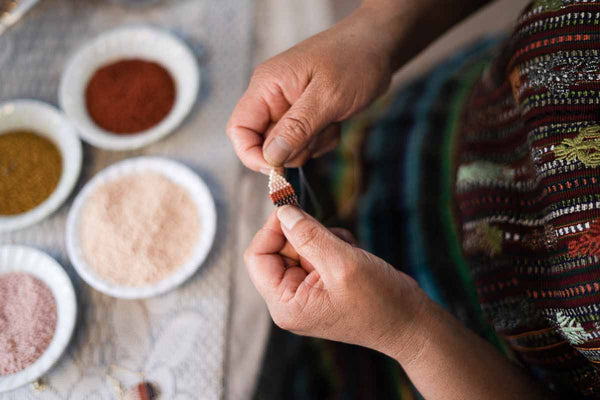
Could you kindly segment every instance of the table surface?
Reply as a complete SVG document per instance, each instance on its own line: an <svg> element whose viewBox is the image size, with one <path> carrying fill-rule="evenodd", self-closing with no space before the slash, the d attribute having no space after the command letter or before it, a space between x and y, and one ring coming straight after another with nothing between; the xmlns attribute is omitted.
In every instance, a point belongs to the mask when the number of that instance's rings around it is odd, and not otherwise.
<svg viewBox="0 0 600 400"><path fill-rule="evenodd" d="M33 246L47 252L61 263L76 286L79 308L77 328L68 350L58 363L43 379L46 388L38 392L29 385L1 395L0 399L118 399L117 380L125 387L145 378L156 383L164 399L218 399L224 397L227 329L230 305L231 278L235 244L232 226L237 214L236 196L239 165L224 133L224 127L230 112L245 87L251 69L253 1L221 0L163 0L152 6L140 8L125 8L107 0L72 1L66 0L43 0L23 18L0 37L0 70L2 74L0 101L21 98L35 98L57 105L57 89L61 73L70 55L88 40L109 29L128 24L147 24L168 29L184 40L194 51L201 65L202 78L199 98L189 117L174 133L161 141L137 151L111 152L84 146L84 165L78 185L65 204L49 218L30 228L0 236L0 244L14 243ZM75 273L66 255L64 238L65 220L74 195L98 171L117 161L139 155L157 155L170 157L186 164L198 173L210 187L217 206L218 226L215 243L207 260L196 275L181 287L165 295L142 301L117 300L91 289Z"/></svg>

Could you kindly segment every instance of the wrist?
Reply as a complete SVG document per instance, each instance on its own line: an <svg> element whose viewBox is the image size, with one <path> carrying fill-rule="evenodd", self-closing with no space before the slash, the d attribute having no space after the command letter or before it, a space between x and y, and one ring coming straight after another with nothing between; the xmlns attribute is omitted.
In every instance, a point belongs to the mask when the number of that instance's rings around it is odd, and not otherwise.
<svg viewBox="0 0 600 400"><path fill-rule="evenodd" d="M441 2L434 0L364 0L357 12L369 16L373 22L371 29L377 31L389 48L392 69L396 70L410 60L451 27L491 0L456 0Z"/></svg>
<svg viewBox="0 0 600 400"><path fill-rule="evenodd" d="M407 43L407 39L418 23L418 13L413 10L407 10L397 7L397 3L392 7L388 1L372 0L367 0L349 17L360 24L363 24L365 32L370 32L374 36L373 45L378 47L388 63L391 71L395 71L415 54L406 55L407 51L405 51L413 45Z"/></svg>
<svg viewBox="0 0 600 400"><path fill-rule="evenodd" d="M382 333L375 340L376 344L371 347L398 361L401 365L405 365L419 358L420 352L425 346L428 339L428 331L434 322L439 306L429 298L425 292L417 286L415 281L415 288L405 298L409 300L404 304L397 306L398 313L390 318L388 326L384 328Z"/></svg>

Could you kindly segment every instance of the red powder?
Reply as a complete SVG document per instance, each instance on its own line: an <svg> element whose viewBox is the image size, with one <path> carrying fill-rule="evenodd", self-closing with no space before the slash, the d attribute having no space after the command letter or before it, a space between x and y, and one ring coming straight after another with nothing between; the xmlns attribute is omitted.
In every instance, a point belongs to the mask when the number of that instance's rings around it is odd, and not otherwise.
<svg viewBox="0 0 600 400"><path fill-rule="evenodd" d="M88 112L93 121L102 128L113 133L124 134L136 133L149 129L163 120L170 112L174 104L176 92L174 80L166 69L156 63L137 59L119 61L101 68L96 71L89 82L86 91L86 103Z"/></svg>
<svg viewBox="0 0 600 400"><path fill-rule="evenodd" d="M14 272L0 275L0 376L19 372L35 362L43 353L50 343L55 332L57 317L57 310L55 300L51 291L43 282L29 274Z"/></svg>

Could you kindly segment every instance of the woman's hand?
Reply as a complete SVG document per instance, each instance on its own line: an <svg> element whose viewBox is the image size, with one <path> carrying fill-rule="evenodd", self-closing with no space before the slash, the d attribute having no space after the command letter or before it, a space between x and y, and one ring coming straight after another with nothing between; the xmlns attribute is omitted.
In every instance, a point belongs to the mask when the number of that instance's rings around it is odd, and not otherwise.
<svg viewBox="0 0 600 400"><path fill-rule="evenodd" d="M335 148L339 141L340 133L338 124L367 106L390 85L391 74L424 48L447 29L490 0L454 0L441 2L437 0L363 0L362 5L354 13L331 28L304 41L258 66L255 70L247 90L234 109L226 128L238 157L250 169L268 174L271 167L295 167L303 165L309 158L319 156Z"/></svg>
<svg viewBox="0 0 600 400"><path fill-rule="evenodd" d="M273 320L282 328L296 333L365 346L379 351L397 360L423 396L428 399L549 399L554 397L538 386L525 373L489 344L464 327L447 312L427 298L415 281L375 256L350 244L346 231L330 231L295 206L284 206L270 216L265 225L256 235L245 254L246 264L252 281L266 301ZM503 382L503 385L490 386L490 382Z"/></svg>
<svg viewBox="0 0 600 400"><path fill-rule="evenodd" d="M413 329L427 298L413 279L396 270L384 261L350 243L347 231L330 231L295 206L284 206L270 216L264 227L257 233L245 254L246 264L252 281L266 301L274 322L282 328L301 334L366 346L391 355L397 351L398 343L409 344Z"/></svg>
<svg viewBox="0 0 600 400"><path fill-rule="evenodd" d="M233 111L227 126L227 133L239 158L248 168L268 174L270 167L300 167L311 157L316 157L336 148L340 138L339 122L351 116L366 106L388 87L392 73L391 46L377 28L374 14L362 9L330 29L310 38L258 66L255 70L247 90Z"/></svg>

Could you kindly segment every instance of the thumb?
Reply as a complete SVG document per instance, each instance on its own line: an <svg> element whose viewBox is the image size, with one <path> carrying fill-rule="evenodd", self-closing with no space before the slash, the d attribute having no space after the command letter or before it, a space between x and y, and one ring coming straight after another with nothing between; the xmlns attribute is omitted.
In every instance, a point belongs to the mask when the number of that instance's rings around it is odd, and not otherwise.
<svg viewBox="0 0 600 400"><path fill-rule="evenodd" d="M333 268L344 263L344 259L351 255L354 249L351 245L345 242L296 206L287 205L279 208L277 214L283 232L286 238L299 255L311 263L317 270L327 268Z"/></svg>
<svg viewBox="0 0 600 400"><path fill-rule="evenodd" d="M273 166L282 166L296 155L308 145L310 141L316 134L320 132L332 122L331 113L326 105L321 104L320 98L323 96L318 93L315 85L309 85L302 95L291 107L275 125L271 133L265 142L263 149L263 155L266 161Z"/></svg>

